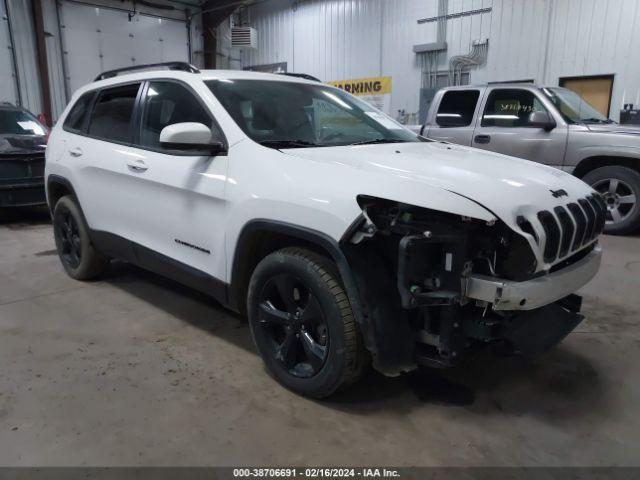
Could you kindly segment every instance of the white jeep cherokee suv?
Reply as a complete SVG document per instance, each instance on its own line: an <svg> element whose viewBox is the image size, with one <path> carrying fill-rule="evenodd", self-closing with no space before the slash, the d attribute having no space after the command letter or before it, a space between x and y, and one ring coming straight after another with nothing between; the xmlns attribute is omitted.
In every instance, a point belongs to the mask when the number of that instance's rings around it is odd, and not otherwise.
<svg viewBox="0 0 640 480"><path fill-rule="evenodd" d="M385 375L397 375L421 365L450 366L488 344L532 356L558 343L582 320L579 297L573 293L596 275L602 254L596 242L605 220L605 208L599 195L582 181L556 169L494 153L421 138L362 101L338 89L299 77L236 71L200 71L186 64L172 63L136 71L108 71L77 92L50 135L46 160L46 187L59 257L67 273L75 279L90 279L102 273L111 258L125 260L210 294L225 306L247 315L255 344L272 374L285 386L304 395L323 397L356 380L368 363Z"/></svg>

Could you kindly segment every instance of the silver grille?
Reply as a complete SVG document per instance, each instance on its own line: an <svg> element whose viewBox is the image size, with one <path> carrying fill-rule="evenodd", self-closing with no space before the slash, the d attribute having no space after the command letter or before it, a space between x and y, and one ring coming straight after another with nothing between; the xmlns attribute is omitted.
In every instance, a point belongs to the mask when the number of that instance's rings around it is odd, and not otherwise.
<svg viewBox="0 0 640 480"><path fill-rule="evenodd" d="M555 207L553 211L544 210L537 212L536 218L545 234L545 244L540 246L543 250L544 262L551 263L558 259L563 258L591 242L602 232L605 222L606 205L599 194L593 194L580 200L561 206ZM518 216L517 222L522 231L532 235L539 245L541 240L531 222L523 216Z"/></svg>

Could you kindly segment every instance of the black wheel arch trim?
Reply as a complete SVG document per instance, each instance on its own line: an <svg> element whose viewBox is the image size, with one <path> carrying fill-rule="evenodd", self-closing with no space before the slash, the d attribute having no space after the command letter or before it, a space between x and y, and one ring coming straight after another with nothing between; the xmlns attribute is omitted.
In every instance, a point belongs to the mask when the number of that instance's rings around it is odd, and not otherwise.
<svg viewBox="0 0 640 480"><path fill-rule="evenodd" d="M284 222L266 219L256 219L250 221L243 226L237 240L233 258L229 297L230 303L236 310L240 310L240 304L244 299L239 297L242 286L240 281L242 270L242 258L245 246L250 240L253 235L259 232L270 232L284 234L313 244L327 252L336 264L346 291L350 301L352 310L359 324L363 323L363 317L359 294L351 268L337 241L324 233L310 228Z"/></svg>
<svg viewBox="0 0 640 480"><path fill-rule="evenodd" d="M51 200L51 192L53 184L58 184L63 186L70 191L73 196L77 199L77 196L74 188L71 182L65 177L55 174L49 174L46 179L46 198L49 209L52 215L55 206Z"/></svg>

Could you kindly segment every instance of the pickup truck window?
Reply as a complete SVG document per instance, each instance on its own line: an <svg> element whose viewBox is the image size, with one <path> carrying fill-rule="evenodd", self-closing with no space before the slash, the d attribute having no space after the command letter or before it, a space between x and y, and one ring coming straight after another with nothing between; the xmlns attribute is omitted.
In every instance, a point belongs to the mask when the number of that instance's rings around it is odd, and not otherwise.
<svg viewBox="0 0 640 480"><path fill-rule="evenodd" d="M265 80L238 79L234 80L214 80L205 82L237 124L252 140L271 148L293 148L320 147L372 143L418 142L423 140L397 122L358 99L340 90L320 84Z"/></svg>
<svg viewBox="0 0 640 480"><path fill-rule="evenodd" d="M479 97L479 90L455 90L445 92L441 101L440 106L436 115L436 123L442 127L461 127L471 125L476 107Z"/></svg>
<svg viewBox="0 0 640 480"><path fill-rule="evenodd" d="M535 94L527 90L519 89L495 89L489 95L483 114L481 125L484 127L529 127L529 114L539 111L548 112L542 104Z"/></svg>
<svg viewBox="0 0 640 480"><path fill-rule="evenodd" d="M557 88L543 88L542 90L545 94L554 104L558 109L567 122L571 123L613 123L613 121L604 116L589 104L576 93L568 89L559 87Z"/></svg>

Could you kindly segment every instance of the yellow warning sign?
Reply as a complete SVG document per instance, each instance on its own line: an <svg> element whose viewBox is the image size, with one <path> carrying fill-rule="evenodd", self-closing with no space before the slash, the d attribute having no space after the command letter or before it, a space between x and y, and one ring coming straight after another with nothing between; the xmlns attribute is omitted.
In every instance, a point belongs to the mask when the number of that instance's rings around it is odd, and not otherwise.
<svg viewBox="0 0 640 480"><path fill-rule="evenodd" d="M391 93L391 77L372 77L370 78L365 78L349 80L331 81L326 83L344 90L354 95L361 96L382 95Z"/></svg>

